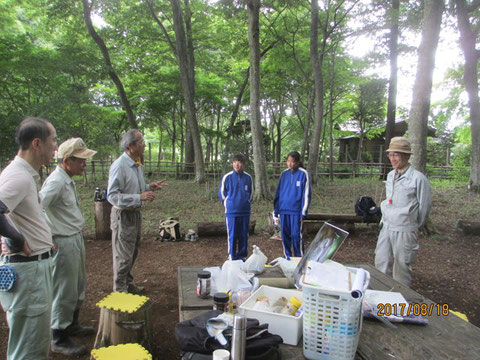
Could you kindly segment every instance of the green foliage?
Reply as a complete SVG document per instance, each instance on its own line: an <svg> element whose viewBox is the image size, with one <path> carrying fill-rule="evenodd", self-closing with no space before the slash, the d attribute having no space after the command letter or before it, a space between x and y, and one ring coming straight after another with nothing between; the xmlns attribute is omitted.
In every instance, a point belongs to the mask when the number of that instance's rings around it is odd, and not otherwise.
<svg viewBox="0 0 480 360"><path fill-rule="evenodd" d="M53 121L61 142L72 136L82 136L89 146L98 150L98 159L118 154L118 139L129 126L116 88L110 78L101 53L88 33L84 22L82 1L40 0L23 1L5 0L0 3L0 78L3 86L0 95L0 159L11 158L16 150L12 135L19 122L27 115L41 116ZM170 0L151 0L155 14L164 27L167 36L154 19L145 1L129 0L99 0L92 2L94 26L108 48L113 66L123 83L140 127L147 135L154 159L160 151L164 158L180 160L182 141L186 136L185 113L177 58L168 40L175 42ZM214 148L220 149L218 158L228 159L232 152L241 151L251 156L252 150L249 126L249 84L242 96L231 139L226 143L226 131L249 66L249 53L247 33L247 14L243 0L190 1L195 68L195 89L197 116L203 144L215 158ZM275 0L262 5L260 21L262 121L267 161L274 160L275 141L280 137L281 161L289 150L302 150L304 130L311 135L312 123L305 129L313 84L312 68L310 56L310 9L306 2L295 0L283 1ZM345 49L357 33L374 32L379 46L374 62L386 61L386 44L387 12L391 3L376 1L370 3L358 3L349 15L342 17L350 3L339 3L335 20L343 19L329 36L323 63L325 97L324 124L333 123L333 145L336 152L336 138L345 134L341 127L352 119L364 122L361 126L366 137L375 137L383 131L385 112L385 81L367 77L367 69L372 66L372 58L354 59L348 56ZM452 90L448 99L433 105L431 118L436 129L443 134L451 117L468 118L462 96L462 69L453 69L441 85ZM401 1L400 26L416 30L422 13L420 3ZM455 130L455 142L469 144L469 126ZM332 25L332 9L323 4L319 19L323 22L330 16L327 28ZM467 152L454 149L452 159L460 164L467 164ZM328 133L324 133L321 146L324 155L328 153L329 143ZM431 157L433 163L440 163L439 151L432 144ZM407 109L397 109L398 117L406 117ZM363 160L371 160L371 155L366 153ZM356 19L356 25L347 21L352 18ZM319 45L324 40L320 31ZM409 50L400 44L401 51ZM222 154L226 147L230 153Z"/></svg>

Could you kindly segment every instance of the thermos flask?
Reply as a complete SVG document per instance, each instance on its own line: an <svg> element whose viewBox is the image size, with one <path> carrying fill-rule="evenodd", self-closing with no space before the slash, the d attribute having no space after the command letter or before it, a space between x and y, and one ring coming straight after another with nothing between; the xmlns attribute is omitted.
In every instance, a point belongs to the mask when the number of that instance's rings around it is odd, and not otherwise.
<svg viewBox="0 0 480 360"><path fill-rule="evenodd" d="M245 360L246 344L246 324L247 320L245 316L240 314L235 314L233 322L233 329L231 349L231 360Z"/></svg>

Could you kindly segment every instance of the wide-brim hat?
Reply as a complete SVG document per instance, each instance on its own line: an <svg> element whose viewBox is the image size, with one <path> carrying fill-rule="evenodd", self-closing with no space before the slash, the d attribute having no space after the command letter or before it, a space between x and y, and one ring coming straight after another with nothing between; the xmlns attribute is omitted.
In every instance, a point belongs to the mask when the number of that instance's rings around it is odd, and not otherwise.
<svg viewBox="0 0 480 360"><path fill-rule="evenodd" d="M84 142L81 138L70 138L61 144L58 149L57 156L59 158L65 159L70 157L74 157L82 159L86 159L90 158L98 152L87 148Z"/></svg>
<svg viewBox="0 0 480 360"><path fill-rule="evenodd" d="M388 152L396 152L408 154L412 154L411 147L411 145L408 139L403 137L393 137L390 142L389 148L385 151Z"/></svg>

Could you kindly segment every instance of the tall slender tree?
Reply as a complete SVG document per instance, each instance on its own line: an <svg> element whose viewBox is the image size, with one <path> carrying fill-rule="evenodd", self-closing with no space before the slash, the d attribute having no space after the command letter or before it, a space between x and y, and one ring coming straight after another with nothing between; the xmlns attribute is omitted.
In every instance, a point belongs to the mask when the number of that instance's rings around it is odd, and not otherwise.
<svg viewBox="0 0 480 360"><path fill-rule="evenodd" d="M124 109L131 128L138 129L138 124L122 82L115 70L111 61L108 49L100 35L96 32L91 19L91 10L92 4L87 0L82 0L84 20L89 33L98 46L104 58L108 74L115 85L119 94L122 105Z"/></svg>
<svg viewBox="0 0 480 360"><path fill-rule="evenodd" d="M187 45L187 38L185 32L184 23L181 8L178 0L170 0L172 7L174 29L175 31L177 57L181 78L183 93L185 100L186 120L188 129L190 130L193 143L195 163L195 178L198 183L204 182L205 176L204 162L199 128L196 116L194 97L194 78L192 79L194 73L189 66L192 65L193 54L188 54L188 51L193 51L193 47Z"/></svg>
<svg viewBox="0 0 480 360"><path fill-rule="evenodd" d="M248 33L250 53L250 120L252 132L253 153L255 176L255 193L254 197L257 199L271 199L271 195L268 186L268 181L266 167L266 161L261 121L260 106L260 48L259 37L260 33L259 24L259 20L260 0L247 0L248 22Z"/></svg>
<svg viewBox="0 0 480 360"><path fill-rule="evenodd" d="M480 104L478 92L479 91L478 80L478 64L480 56L480 52L476 47L478 37L480 30L477 23L480 6L480 1L474 1L468 6L466 0L455 0L457 21L460 33L460 43L465 60L464 80L468 98L469 111L471 127L471 132L472 152L469 188L476 192L480 192Z"/></svg>
<svg viewBox="0 0 480 360"><path fill-rule="evenodd" d="M431 92L435 65L435 56L438 43L442 17L445 5L443 0L425 0L421 42L418 51L418 59L416 75L413 91L411 108L409 113L408 136L412 145L412 163L416 169L424 173L426 169L427 124L430 107Z"/></svg>
<svg viewBox="0 0 480 360"><path fill-rule="evenodd" d="M387 117L385 135L385 149L387 149L393 136L395 126L396 114L396 108L398 65L398 47L399 25L399 0L391 0L392 7L387 11L387 17L389 21L389 35L388 39L390 74L389 78L388 91ZM388 163L386 153L382 157L384 164L384 176L386 176L388 169L387 165Z"/></svg>
<svg viewBox="0 0 480 360"><path fill-rule="evenodd" d="M311 17L310 40L310 52L314 76L315 98L315 114L313 126L312 137L310 144L309 156L307 169L310 174L312 183L316 182L317 165L319 158L319 149L322 126L323 118L323 108L324 104L323 100L324 92L324 84L322 68L324 52L322 51L319 55L318 43L319 21L319 10L318 1L314 0L311 0ZM322 44L323 48L325 48L326 40L324 37Z"/></svg>

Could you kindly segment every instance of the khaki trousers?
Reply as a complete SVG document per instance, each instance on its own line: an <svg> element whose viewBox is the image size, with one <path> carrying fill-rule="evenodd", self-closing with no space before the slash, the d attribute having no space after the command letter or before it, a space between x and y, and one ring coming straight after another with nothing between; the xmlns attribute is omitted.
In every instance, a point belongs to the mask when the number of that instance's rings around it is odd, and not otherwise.
<svg viewBox="0 0 480 360"><path fill-rule="evenodd" d="M20 263L7 263L17 273L17 282L11 292L0 292L0 302L6 314L9 327L7 356L7 360L27 359L44 360L48 359L51 337L50 323L53 287L52 286L52 258L42 260ZM2 336L8 335L2 332Z"/></svg>
<svg viewBox="0 0 480 360"><path fill-rule="evenodd" d="M113 291L127 292L129 284L133 284L133 278L131 271L137 256L141 238L141 211L137 210L123 210L112 207L111 216L112 242L113 266Z"/></svg>
<svg viewBox="0 0 480 360"><path fill-rule="evenodd" d="M384 226L379 235L375 252L375 267L380 271L387 274L392 275L395 280L409 287L410 288L412 272L411 265L415 262L417 254L419 248L417 232L413 231L407 232L393 231L389 230Z"/></svg>
<svg viewBox="0 0 480 360"><path fill-rule="evenodd" d="M65 329L72 323L74 312L79 309L85 298L86 284L85 255L84 239L80 232L70 236L53 236L54 241L57 245L57 250L53 258L53 300L51 325L52 329Z"/></svg>

